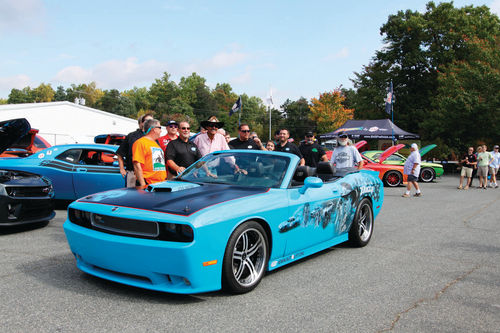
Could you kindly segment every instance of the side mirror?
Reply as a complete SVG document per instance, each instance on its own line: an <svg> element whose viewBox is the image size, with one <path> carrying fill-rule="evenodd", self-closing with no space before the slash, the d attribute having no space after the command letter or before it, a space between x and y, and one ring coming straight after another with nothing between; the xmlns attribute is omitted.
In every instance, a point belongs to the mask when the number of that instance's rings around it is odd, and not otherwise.
<svg viewBox="0 0 500 333"><path fill-rule="evenodd" d="M323 182L320 178L316 177L307 177L304 181L304 185L299 189L299 193L302 194L304 194L308 188L319 188L323 186Z"/></svg>

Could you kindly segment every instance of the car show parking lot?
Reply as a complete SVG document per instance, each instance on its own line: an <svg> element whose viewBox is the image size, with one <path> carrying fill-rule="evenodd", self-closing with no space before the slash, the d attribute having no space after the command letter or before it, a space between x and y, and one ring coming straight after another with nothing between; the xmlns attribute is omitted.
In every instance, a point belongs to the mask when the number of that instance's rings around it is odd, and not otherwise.
<svg viewBox="0 0 500 333"><path fill-rule="evenodd" d="M500 324L500 234L498 211L500 204L500 189L457 191L458 177L446 175L431 183L421 185L423 197L402 198L403 187L385 189L384 205L375 223L372 239L365 248L352 248L341 244L267 274L256 289L247 294L233 295L221 291L194 295L179 295L146 290L123 285L88 275L77 269L62 228L66 215L66 210L58 210L55 218L47 225L0 230L0 329L4 332L85 332L206 331L252 331L395 332L497 332Z"/></svg>

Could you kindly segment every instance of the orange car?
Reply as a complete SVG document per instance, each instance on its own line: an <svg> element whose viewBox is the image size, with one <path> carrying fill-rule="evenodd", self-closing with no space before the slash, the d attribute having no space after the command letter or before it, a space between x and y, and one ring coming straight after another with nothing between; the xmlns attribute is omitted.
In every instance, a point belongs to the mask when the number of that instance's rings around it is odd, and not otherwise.
<svg viewBox="0 0 500 333"><path fill-rule="evenodd" d="M41 150L51 147L51 145L42 137L37 134L40 131L37 129L32 129L15 144L11 146L0 155L0 157L26 157L35 153Z"/></svg>
<svg viewBox="0 0 500 333"><path fill-rule="evenodd" d="M361 155L365 163L363 168L373 170L379 172L379 177L383 182L385 186L392 187L396 187L407 182L407 176L403 172L404 166L384 164L383 163L387 158L401 149L406 146L403 144L397 144L399 145L392 146L386 149L380 156L378 161L370 159L363 155ZM355 144L355 146L358 150L362 147L368 143L364 140Z"/></svg>
<svg viewBox="0 0 500 333"><path fill-rule="evenodd" d="M379 178L383 181L384 185L390 187L394 187L398 186L402 184L406 184L407 180L407 175L404 175L403 170L403 166L384 164L383 163L387 158L401 149L406 145L402 144L398 144L398 145L390 147L383 152L380 156L379 161L371 160L373 159L368 158L362 154L361 155L364 161L364 165L363 169L367 169L372 170L379 172ZM357 142L354 146L359 150L368 143L364 140ZM326 154L329 160L331 160L332 152L334 151L327 151Z"/></svg>

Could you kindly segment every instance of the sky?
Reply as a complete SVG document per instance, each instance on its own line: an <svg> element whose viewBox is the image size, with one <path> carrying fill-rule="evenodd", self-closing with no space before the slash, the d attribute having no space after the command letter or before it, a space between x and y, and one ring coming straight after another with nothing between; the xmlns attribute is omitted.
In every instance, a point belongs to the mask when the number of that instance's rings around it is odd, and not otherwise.
<svg viewBox="0 0 500 333"><path fill-rule="evenodd" d="M265 102L271 91L275 105L280 105L287 99L318 97L320 93L340 87L351 88L355 72L361 72L363 68L383 45L380 29L390 15L406 9L424 12L427 1L413 0L368 0L346 1L331 0L305 1L283 0L221 1L181 0L116 1L90 0L0 0L0 98L7 98L12 88L36 87L41 83L50 83L54 89L61 85L66 88L73 84L96 82L98 88L123 90L138 87L148 87L166 71L175 82L195 72L206 79L209 87L214 88L217 83L230 83L235 93L260 97ZM500 0L455 0L455 7L487 5L495 14L500 15Z"/></svg>

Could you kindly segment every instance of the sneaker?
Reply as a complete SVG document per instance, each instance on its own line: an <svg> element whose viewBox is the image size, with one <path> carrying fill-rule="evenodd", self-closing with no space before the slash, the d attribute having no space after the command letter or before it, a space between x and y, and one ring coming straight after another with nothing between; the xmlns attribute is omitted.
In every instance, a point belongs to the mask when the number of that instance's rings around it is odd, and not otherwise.
<svg viewBox="0 0 500 333"><path fill-rule="evenodd" d="M464 190L468 190L469 188L469 186L465 186L464 189Z"/></svg>
<svg viewBox="0 0 500 333"><path fill-rule="evenodd" d="M415 192L414 197L421 197L422 195L421 191L420 193L416 193Z"/></svg>
<svg viewBox="0 0 500 333"><path fill-rule="evenodd" d="M485 186L482 188L485 190L488 188Z"/></svg>
<svg viewBox="0 0 500 333"><path fill-rule="evenodd" d="M496 183L494 187L497 188L498 188L498 185Z"/></svg>
<svg viewBox="0 0 500 333"><path fill-rule="evenodd" d="M405 193L405 194L402 195L402 197L409 198L410 196L410 195Z"/></svg>
<svg viewBox="0 0 500 333"><path fill-rule="evenodd" d="M461 185L457 187L460 191L462 189L462 185Z"/></svg>

